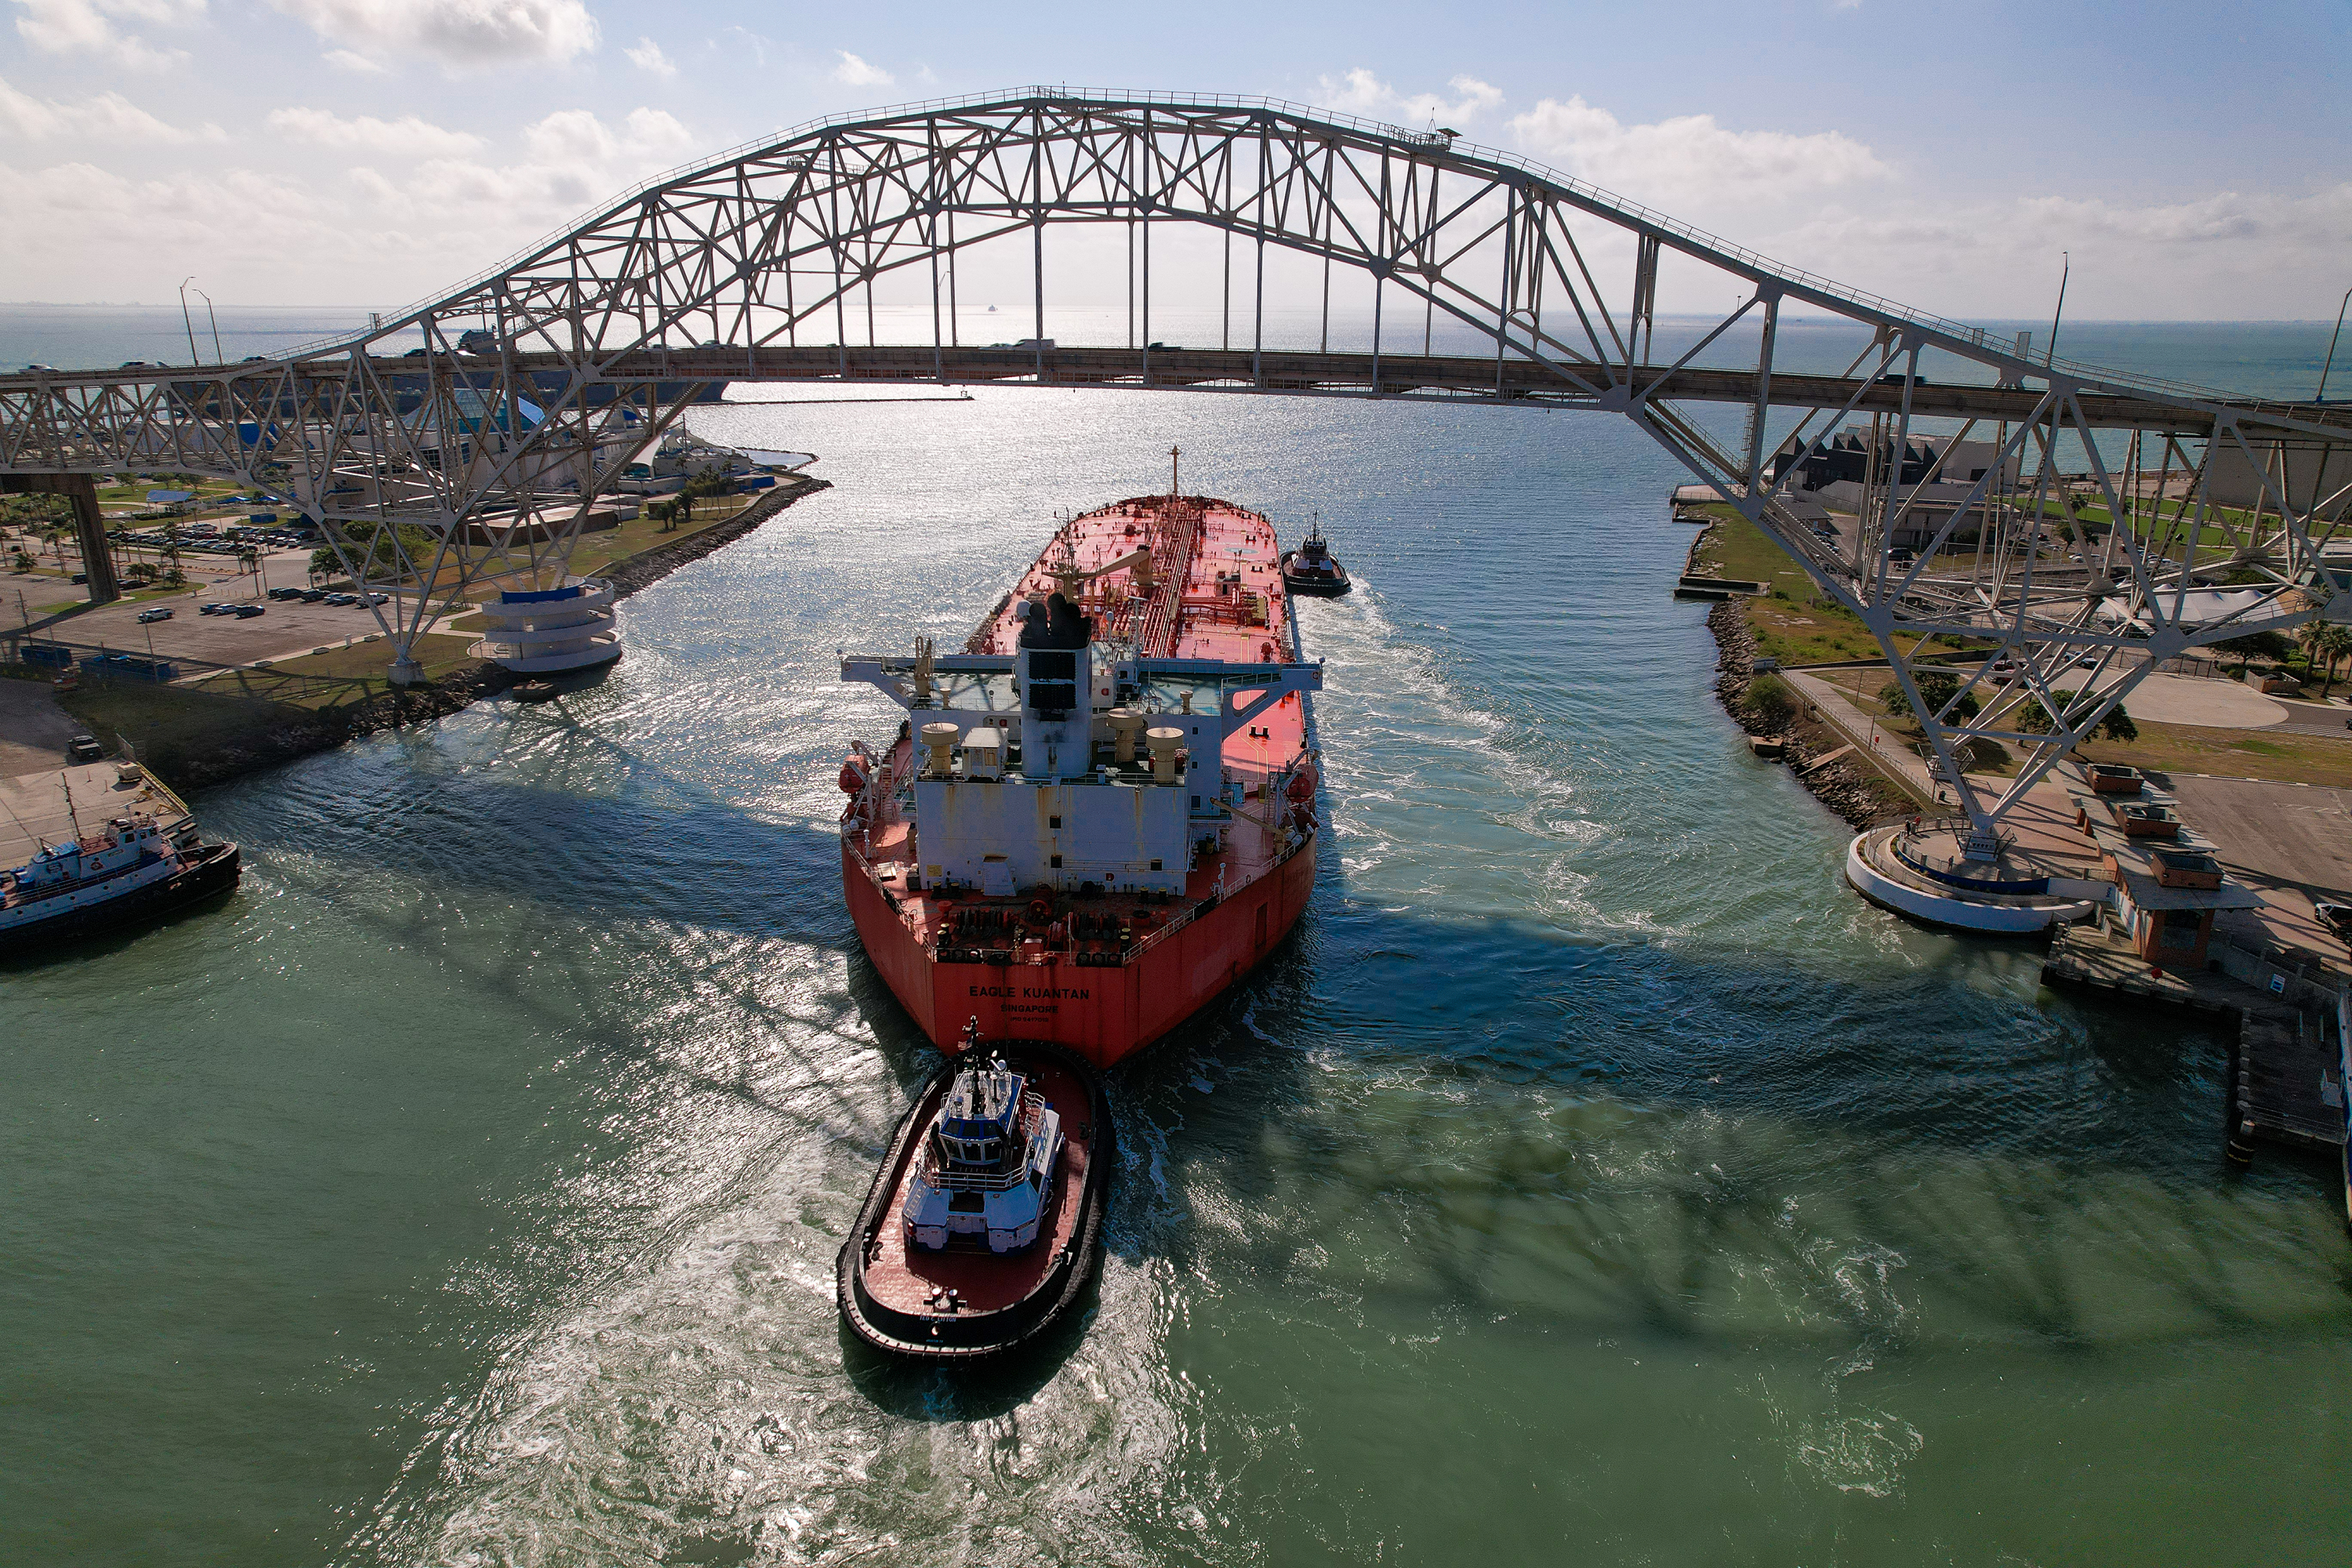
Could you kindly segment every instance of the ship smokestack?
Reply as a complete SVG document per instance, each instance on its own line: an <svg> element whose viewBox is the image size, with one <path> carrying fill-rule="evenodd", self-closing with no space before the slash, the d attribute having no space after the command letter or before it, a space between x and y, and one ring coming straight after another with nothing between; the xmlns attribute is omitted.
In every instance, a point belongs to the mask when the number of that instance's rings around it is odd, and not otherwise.
<svg viewBox="0 0 2352 1568"><path fill-rule="evenodd" d="M1112 709L1107 717L1115 739L1115 761L1121 765L1131 765L1136 760L1138 737L1146 726L1145 716L1126 709Z"/></svg>
<svg viewBox="0 0 2352 1568"><path fill-rule="evenodd" d="M960 736L959 726L952 722L936 721L924 724L920 731L921 742L929 754L923 770L923 776L931 779L945 779L951 776L951 752Z"/></svg>
<svg viewBox="0 0 2352 1568"><path fill-rule="evenodd" d="M1177 754L1184 741L1184 731L1176 728L1161 727L1148 730L1146 738L1151 754L1154 783L1160 784L1172 784L1177 782Z"/></svg>

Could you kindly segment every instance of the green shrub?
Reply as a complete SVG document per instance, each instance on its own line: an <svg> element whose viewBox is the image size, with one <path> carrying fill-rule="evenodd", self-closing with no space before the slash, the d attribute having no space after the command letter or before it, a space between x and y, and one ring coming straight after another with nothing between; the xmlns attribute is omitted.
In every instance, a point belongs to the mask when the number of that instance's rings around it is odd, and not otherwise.
<svg viewBox="0 0 2352 1568"><path fill-rule="evenodd" d="M1929 669L1914 669L1914 681L1931 712L1942 712L1960 689L1960 679L1951 672ZM1910 700L1899 682L1890 681L1878 692L1892 716L1912 716L1914 711ZM1947 721L1964 721L1979 712L1979 702L1972 691L1947 716Z"/></svg>
<svg viewBox="0 0 2352 1568"><path fill-rule="evenodd" d="M1768 726L1784 726L1794 719L1801 707L1796 694L1787 682L1775 674L1768 673L1757 677L1750 682L1740 700L1740 710L1744 716Z"/></svg>

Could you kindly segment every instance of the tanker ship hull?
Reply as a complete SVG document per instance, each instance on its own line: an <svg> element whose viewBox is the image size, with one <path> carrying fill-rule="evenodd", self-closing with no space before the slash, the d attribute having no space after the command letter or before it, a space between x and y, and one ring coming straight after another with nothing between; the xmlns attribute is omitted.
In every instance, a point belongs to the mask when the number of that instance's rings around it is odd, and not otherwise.
<svg viewBox="0 0 2352 1568"><path fill-rule="evenodd" d="M898 738L877 751L856 745L843 770L842 865L846 902L872 962L927 1037L948 1051L975 1019L982 1038L1052 1042L1105 1068L1167 1035L1253 971L1291 931L1312 892L1318 833L1309 694L1320 687L1320 667L1300 661L1274 529L1262 516L1206 497L1131 499L1072 520L957 654L844 659L844 679L874 684L908 710Z"/></svg>
<svg viewBox="0 0 2352 1568"><path fill-rule="evenodd" d="M986 1038L1043 1041L1062 1046L1103 1068L1161 1038L1243 979L1284 941L1306 906L1314 880L1315 848L1311 841L1267 878L1117 966L938 961L900 921L849 849L844 849L844 871L850 909L868 955L898 999L935 1043L953 1041L973 1017Z"/></svg>

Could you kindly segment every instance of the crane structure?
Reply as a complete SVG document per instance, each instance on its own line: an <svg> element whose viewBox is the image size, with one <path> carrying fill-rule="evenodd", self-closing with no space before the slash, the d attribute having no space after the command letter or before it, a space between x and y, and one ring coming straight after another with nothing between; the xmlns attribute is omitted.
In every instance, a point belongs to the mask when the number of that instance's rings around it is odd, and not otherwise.
<svg viewBox="0 0 2352 1568"><path fill-rule="evenodd" d="M698 399L733 381L990 383L1413 399L1594 411L1632 419L1722 503L1760 528L1878 642L1972 828L1970 854L1996 854L2000 816L2163 661L2198 646L2299 626L2342 605L2338 538L2352 485L2352 409L2247 397L2077 364L1775 262L1590 184L1439 130L1420 132L1266 99L1038 88L820 120L644 184L503 264L358 331L247 363L0 375L0 477L164 468L222 476L280 497L317 524L355 583L382 592L395 680L416 677L415 638L473 599L562 587L583 517ZM1084 346L1048 339L1047 229L1110 225L1127 239L1125 342ZM1031 337L1013 345L963 342L958 266L1027 251ZM1222 247L1223 323L1216 349L1152 342L1155 238L1166 321L1171 256L1197 293L1202 247L1176 227ZM1867 344L1842 370L1788 363L1784 312L1866 330ZM1738 301L1658 345L1661 277L1678 296ZM1333 347L1333 276L1370 295L1370 338ZM1974 659L1958 692L1929 701L1916 675L1959 650ZM1983 742L2018 753L2012 776L1969 771Z"/></svg>

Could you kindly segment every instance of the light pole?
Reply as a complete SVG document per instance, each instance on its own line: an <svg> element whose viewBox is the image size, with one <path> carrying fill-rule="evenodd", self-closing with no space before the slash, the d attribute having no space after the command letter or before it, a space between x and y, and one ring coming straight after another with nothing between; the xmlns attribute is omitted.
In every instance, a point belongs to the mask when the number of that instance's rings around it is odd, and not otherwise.
<svg viewBox="0 0 2352 1568"><path fill-rule="evenodd" d="M2352 306L2352 289L2347 289L2343 302L2339 304L2339 314L2328 350L2317 392L2315 396L2315 403L2324 403L2326 387L2334 355L2344 321L2347 306Z"/></svg>
<svg viewBox="0 0 2352 1568"><path fill-rule="evenodd" d="M185 300L188 284L193 282L194 275L189 275L179 287L179 295L184 315L184 326L186 330L192 366L201 362L193 335L192 321Z"/></svg>
<svg viewBox="0 0 2352 1568"><path fill-rule="evenodd" d="M2054 354L2067 280L2071 268L2070 253L2062 250L2062 280L2053 321L2045 359L2045 367L2054 366Z"/></svg>
<svg viewBox="0 0 2352 1568"><path fill-rule="evenodd" d="M208 321L215 346L215 363L225 363L225 357L218 336L216 319L212 302L207 293L200 289L194 290L207 304Z"/></svg>

